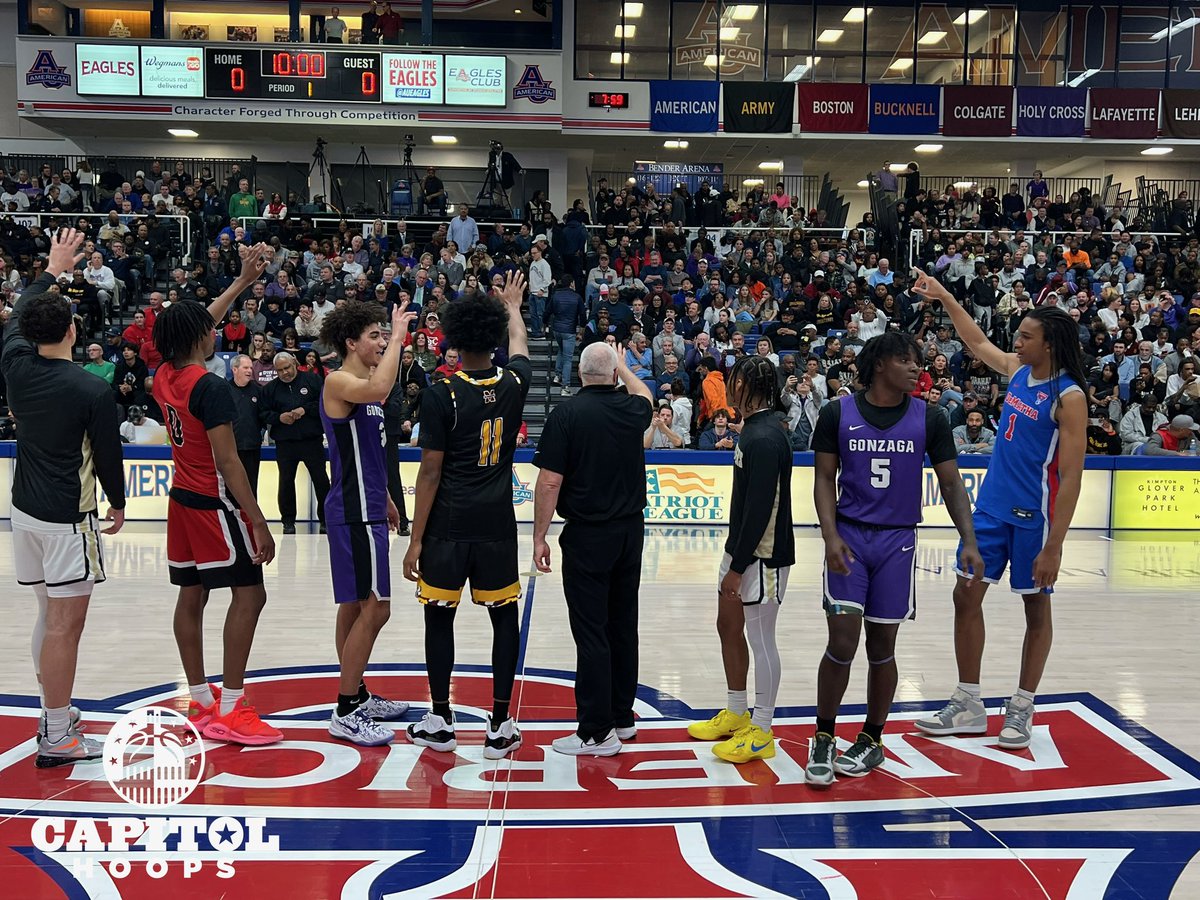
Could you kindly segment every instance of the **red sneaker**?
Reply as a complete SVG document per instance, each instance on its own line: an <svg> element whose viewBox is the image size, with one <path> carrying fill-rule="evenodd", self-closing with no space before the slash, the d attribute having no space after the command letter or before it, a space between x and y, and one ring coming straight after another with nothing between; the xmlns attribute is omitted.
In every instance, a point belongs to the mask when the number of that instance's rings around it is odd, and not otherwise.
<svg viewBox="0 0 1200 900"><path fill-rule="evenodd" d="M223 716L218 715L202 729L202 735L208 738L233 743L255 746L275 743L283 740L283 733L262 722L254 707L243 697L231 712Z"/></svg>
<svg viewBox="0 0 1200 900"><path fill-rule="evenodd" d="M188 720L196 729L202 733L204 728L219 715L219 707L221 695L221 688L209 685L215 700L211 706L205 707L194 700L189 700L188 711Z"/></svg>

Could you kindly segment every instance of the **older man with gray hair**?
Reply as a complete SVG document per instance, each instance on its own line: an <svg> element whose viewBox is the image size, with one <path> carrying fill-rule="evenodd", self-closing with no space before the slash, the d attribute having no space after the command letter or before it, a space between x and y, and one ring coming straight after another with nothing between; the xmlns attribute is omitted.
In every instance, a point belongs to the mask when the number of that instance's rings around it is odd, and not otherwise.
<svg viewBox="0 0 1200 900"><path fill-rule="evenodd" d="M234 434L238 455L245 469L253 493L257 496L257 487L261 456L262 434L262 425L260 413L260 388L255 379L251 357L239 353L232 362L231 381L235 404Z"/></svg>
<svg viewBox="0 0 1200 900"><path fill-rule="evenodd" d="M275 445L279 480L278 499L284 534L295 534L296 504L295 477L299 464L303 463L308 472L318 499L318 515L321 533L325 532L324 501L330 487L323 443L324 432L319 415L319 400L322 390L322 381L315 373L298 371L296 359L290 353L280 352L274 356L273 363L278 377L262 387L259 404L261 421L270 428Z"/></svg>
<svg viewBox="0 0 1200 900"><path fill-rule="evenodd" d="M643 542L646 483L643 435L653 415L653 398L645 384L605 342L585 347L580 360L581 392L573 399L556 406L547 421L533 461L540 471L535 493L534 562L540 572L550 572L551 553L546 536L556 507L565 522L560 538L564 590L573 638L577 646L577 731L553 741L553 750L570 755L613 756L621 750L622 742L636 737L633 707L638 677L638 600Z"/></svg>

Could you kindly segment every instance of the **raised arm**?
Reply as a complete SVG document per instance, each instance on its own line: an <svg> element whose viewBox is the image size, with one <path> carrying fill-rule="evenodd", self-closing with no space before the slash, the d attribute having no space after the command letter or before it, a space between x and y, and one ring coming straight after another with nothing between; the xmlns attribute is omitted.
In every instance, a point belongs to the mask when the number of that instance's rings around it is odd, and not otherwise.
<svg viewBox="0 0 1200 900"><path fill-rule="evenodd" d="M416 313L403 311L397 304L392 313L392 336L383 357L366 381L342 370L329 373L325 381L325 400L338 400L349 404L382 403L386 400L397 380L399 364L403 348L402 336L407 333L408 326L416 317Z"/></svg>
<svg viewBox="0 0 1200 900"><path fill-rule="evenodd" d="M528 357L529 352L527 332L521 310L526 282L523 273L508 271L506 275L504 287L500 291L500 298L509 312L508 331L509 344L508 349L509 357L522 356Z"/></svg>
<svg viewBox="0 0 1200 900"><path fill-rule="evenodd" d="M268 244L260 243L252 247L239 244L238 251L241 261L241 269L239 274L229 287L209 305L208 310L215 323L221 322L232 304L241 294L263 274L273 256L274 250Z"/></svg>
<svg viewBox="0 0 1200 900"><path fill-rule="evenodd" d="M1004 375L1012 375L1019 367L1019 362L1015 354L1005 353L992 343L972 317L943 285L931 276L917 269L913 269L914 283L911 290L919 295L940 301L949 314L957 333L976 356L992 369Z"/></svg>

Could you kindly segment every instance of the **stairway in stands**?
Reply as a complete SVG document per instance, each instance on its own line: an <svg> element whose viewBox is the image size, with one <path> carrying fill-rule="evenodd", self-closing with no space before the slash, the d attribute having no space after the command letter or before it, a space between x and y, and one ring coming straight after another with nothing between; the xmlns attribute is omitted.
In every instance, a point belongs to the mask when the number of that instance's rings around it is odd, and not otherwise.
<svg viewBox="0 0 1200 900"><path fill-rule="evenodd" d="M560 397L561 387L551 383L556 347L552 340L531 335L529 341L529 355L533 368L533 379L524 409L524 420L528 429L528 437L530 444L536 444L541 436L547 413L558 403L563 402L566 398ZM572 386L572 391L578 391L577 371ZM572 370L577 370L577 358Z"/></svg>

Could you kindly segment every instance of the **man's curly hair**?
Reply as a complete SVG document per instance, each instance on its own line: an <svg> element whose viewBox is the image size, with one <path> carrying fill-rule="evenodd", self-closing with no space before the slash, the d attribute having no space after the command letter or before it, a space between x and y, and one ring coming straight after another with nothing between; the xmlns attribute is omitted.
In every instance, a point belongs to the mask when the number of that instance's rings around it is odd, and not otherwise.
<svg viewBox="0 0 1200 900"><path fill-rule="evenodd" d="M507 336L508 312L504 305L498 298L481 295L473 295L456 300L448 306L442 320L442 324L447 346L468 353L490 353L501 345Z"/></svg>
<svg viewBox="0 0 1200 900"><path fill-rule="evenodd" d="M333 347L340 358L345 359L349 352L347 341L360 339L363 333L374 325L385 322L387 318L385 310L377 303L347 303L326 315L321 324L320 337L321 341ZM392 335L392 340L403 340L404 335Z"/></svg>
<svg viewBox="0 0 1200 900"><path fill-rule="evenodd" d="M28 340L39 345L57 344L65 338L73 320L71 309L68 302L62 295L50 292L46 292L31 298L22 305L19 322L20 332Z"/></svg>

